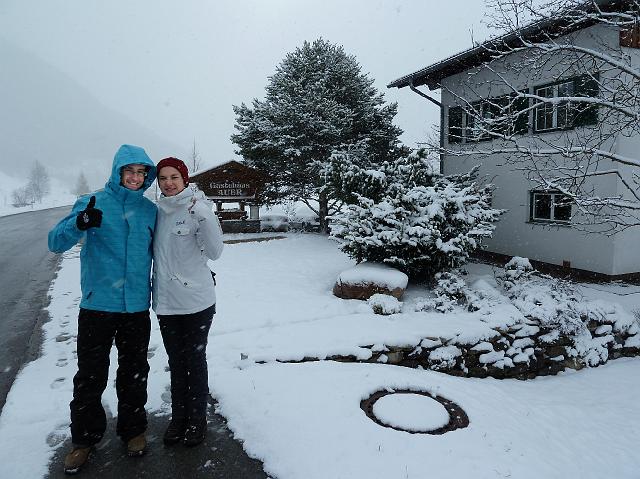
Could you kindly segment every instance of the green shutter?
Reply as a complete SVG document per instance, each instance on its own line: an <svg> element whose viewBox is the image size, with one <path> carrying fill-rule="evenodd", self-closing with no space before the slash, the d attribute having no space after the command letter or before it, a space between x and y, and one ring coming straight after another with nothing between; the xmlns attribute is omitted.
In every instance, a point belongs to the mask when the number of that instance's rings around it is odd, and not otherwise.
<svg viewBox="0 0 640 479"><path fill-rule="evenodd" d="M448 143L460 143L462 140L462 127L463 109L457 106L455 107L449 107L448 116Z"/></svg>
<svg viewBox="0 0 640 479"><path fill-rule="evenodd" d="M519 97L514 100L512 106L515 117L514 126L514 134L527 134L529 130L529 98L525 98Z"/></svg>
<svg viewBox="0 0 640 479"><path fill-rule="evenodd" d="M584 75L574 78L574 92L575 96L593 97L597 97L599 92L598 77L598 73L591 75ZM598 106L594 104L579 103L574 106L575 115L573 121L573 126L581 126L594 125L598 123Z"/></svg>
<svg viewBox="0 0 640 479"><path fill-rule="evenodd" d="M492 122L490 126L490 131L494 133L502 135L506 133L506 127L508 116L508 108L509 100L507 96L502 96L500 97L489 99L485 107L487 107L488 115ZM493 139L493 136L488 136L487 139Z"/></svg>

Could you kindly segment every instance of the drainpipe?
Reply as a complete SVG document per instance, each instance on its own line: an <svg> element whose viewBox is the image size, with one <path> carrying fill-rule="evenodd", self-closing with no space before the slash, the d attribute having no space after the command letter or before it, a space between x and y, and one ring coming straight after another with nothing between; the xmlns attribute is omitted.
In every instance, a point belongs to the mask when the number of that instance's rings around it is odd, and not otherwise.
<svg viewBox="0 0 640 479"><path fill-rule="evenodd" d="M414 92L430 101L439 107L440 111L440 135L439 141L441 150L442 152L444 145L444 109L441 102L438 101L421 91L416 88L413 83L409 85L411 90ZM440 173L443 174L443 157L444 155L441 151L440 155Z"/></svg>

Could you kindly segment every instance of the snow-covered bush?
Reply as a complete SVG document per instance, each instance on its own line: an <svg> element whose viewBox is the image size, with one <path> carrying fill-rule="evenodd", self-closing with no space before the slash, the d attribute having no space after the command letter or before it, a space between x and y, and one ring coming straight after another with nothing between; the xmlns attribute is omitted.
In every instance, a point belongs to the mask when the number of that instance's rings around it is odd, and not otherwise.
<svg viewBox="0 0 640 479"><path fill-rule="evenodd" d="M508 263L506 263L502 270L498 271L495 276L498 283L502 285L506 290L510 290L518 284L528 279L535 270L534 269L527 258L514 256Z"/></svg>
<svg viewBox="0 0 640 479"><path fill-rule="evenodd" d="M527 317L537 320L542 326L557 329L564 334L575 334L586 331L584 308L581 299L572 283L566 280L552 278L546 275L542 275L534 270L528 259L514 256L495 276L497 281L504 289L512 303Z"/></svg>
<svg viewBox="0 0 640 479"><path fill-rule="evenodd" d="M467 304L469 288L463 278L452 272L439 272L434 276L435 282L432 291L436 297L416 302L415 310L422 311L435 310L444 313L452 311L457 307Z"/></svg>
<svg viewBox="0 0 640 479"><path fill-rule="evenodd" d="M437 283L436 290L440 296L445 296L454 301L462 303L466 300L467 283L458 275L451 272L441 272L434 275Z"/></svg>
<svg viewBox="0 0 640 479"><path fill-rule="evenodd" d="M381 315L389 315L402 312L402 303L392 296L378 293L373 295L367 300L368 304L372 307L374 313Z"/></svg>
<svg viewBox="0 0 640 479"><path fill-rule="evenodd" d="M403 271L413 279L430 279L438 272L458 267L466 262L470 253L479 246L481 239L491 235L501 211L490 207L491 185L475 183L477 168L466 174L446 177L435 170L423 150L418 150L392 162L386 162L377 171L361 167L362 162L353 160L353 153L334 155L326 171L328 183L335 188L349 189L343 200L353 200L339 213L332 216L331 236L342 243L342 250L358 262L366 260L386 263Z"/></svg>

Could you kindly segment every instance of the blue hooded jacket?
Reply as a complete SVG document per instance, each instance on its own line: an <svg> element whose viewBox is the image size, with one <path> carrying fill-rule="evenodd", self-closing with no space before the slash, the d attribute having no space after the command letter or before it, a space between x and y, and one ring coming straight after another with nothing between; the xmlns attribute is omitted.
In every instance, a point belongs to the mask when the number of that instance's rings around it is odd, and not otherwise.
<svg viewBox="0 0 640 479"><path fill-rule="evenodd" d="M74 205L70 214L63 219L49 232L48 241L49 249L56 254L68 250L84 238L80 256L81 260L81 281L82 297L79 307L92 310L111 312L138 312L148 310L150 305L150 275L152 259L152 239L155 227L157 209L154 203L143 196L144 191L152 184L156 176L156 167L142 148L130 145L122 145L115 155L110 178L103 189L79 198ZM148 166L148 172L142 187L137 191L130 190L121 185L121 168L132 163ZM76 227L77 214L85 209L92 195L96 197L95 208L102 210L103 214L101 226L82 231Z"/></svg>

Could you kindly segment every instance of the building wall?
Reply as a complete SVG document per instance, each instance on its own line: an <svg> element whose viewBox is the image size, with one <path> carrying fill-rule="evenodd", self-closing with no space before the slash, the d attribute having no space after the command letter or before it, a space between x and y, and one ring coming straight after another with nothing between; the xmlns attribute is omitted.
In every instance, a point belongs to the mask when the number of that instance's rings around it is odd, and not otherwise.
<svg viewBox="0 0 640 479"><path fill-rule="evenodd" d="M635 227L627 230L613 237L614 247L614 270L624 273L631 273L640 271L640 227ZM638 159L640 150L640 136L636 135L621 135L618 137L615 151L620 155ZM640 69L640 50L634 49L626 49L626 52L630 54L632 65L635 69ZM632 178L633 173L640 174L639 168L634 168L627 166L621 166L621 175L625 178ZM631 196L626 188L621 184L621 180L618 178L618 191L626 197ZM637 195L640 191L636 190Z"/></svg>
<svg viewBox="0 0 640 479"><path fill-rule="evenodd" d="M571 226L542 224L530 222L529 192L536 184L528 180L519 168L523 164L510 162L512 155L504 154L485 155L475 154L471 156L459 156L445 155L442 160L443 173L449 174L467 171L477 164L481 164L480 176L496 186L493 202L494 207L507 210L498 224L493 238L485 241L486 249L492 252L513 256L521 256L557 265L569 262L571 267L611 275L640 272L640 256L634 250L640 242L640 228L632 228L613 237L597 233L597 225L583 230ZM497 73L518 89L542 85L583 73L580 68L570 69L562 58L551 59L541 68L527 68L529 60L526 55L518 53L493 63L492 69L476 69L458 74L446 79L441 90L445 125L444 144L447 148L448 106L461 105L461 98L471 102L478 99L496 97L511 91ZM573 35L575 43L597 49L602 41L617 45L618 29L601 26L594 26ZM524 134L518 142L533 147L544 147L545 141L555 140L567 135L566 141L574 141L583 128L578 128L568 133L549 132L536 134L537 138ZM615 136L605 146L615 152L635 157L640 149L640 138ZM612 175L591 180L590 184L597 195L614 195L622 192L620 182ZM498 141L485 141L461 146L469 150L488 150L497 145ZM606 160L600 164L600 168L620 168L617 164ZM616 71L604 75L617 75ZM530 125L534 117L530 114Z"/></svg>

